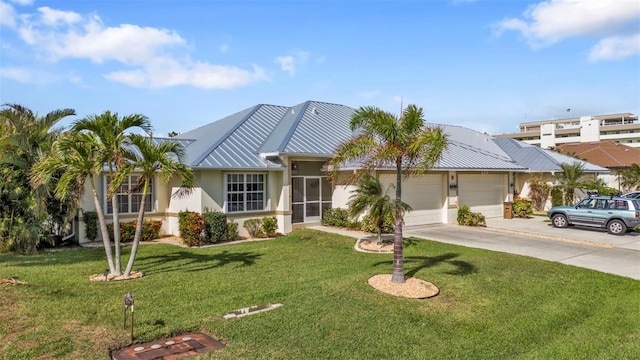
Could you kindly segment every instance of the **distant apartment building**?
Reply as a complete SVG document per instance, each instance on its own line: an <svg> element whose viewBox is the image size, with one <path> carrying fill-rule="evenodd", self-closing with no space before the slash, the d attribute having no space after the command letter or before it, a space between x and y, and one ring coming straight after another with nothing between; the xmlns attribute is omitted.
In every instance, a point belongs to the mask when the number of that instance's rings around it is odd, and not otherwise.
<svg viewBox="0 0 640 360"><path fill-rule="evenodd" d="M619 113L615 114L578 117L528 122L519 123L520 132L507 134L496 135L497 138L511 138L544 148L550 148L569 143L612 141L632 147L640 148L640 122L638 122L638 116L631 113Z"/></svg>

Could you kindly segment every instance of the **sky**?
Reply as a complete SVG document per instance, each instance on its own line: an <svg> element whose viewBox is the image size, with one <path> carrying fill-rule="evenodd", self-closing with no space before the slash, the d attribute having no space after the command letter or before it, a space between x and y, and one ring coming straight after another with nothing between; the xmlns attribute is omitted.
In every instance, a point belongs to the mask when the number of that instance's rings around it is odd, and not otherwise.
<svg viewBox="0 0 640 360"><path fill-rule="evenodd" d="M352 107L375 106L397 115L408 103L422 107L428 123L458 125L493 134L518 132L520 122L625 112L640 114L640 1L636 0L412 0L351 0L249 1L165 0L109 1L75 0L60 1L0 0L0 104L19 103L43 115L56 109L75 108L77 116L66 119L59 125L68 126L75 120L109 110L122 116L139 113L149 117L156 136L166 136L170 131L185 132L258 104L292 106L310 100L342 104Z"/></svg>

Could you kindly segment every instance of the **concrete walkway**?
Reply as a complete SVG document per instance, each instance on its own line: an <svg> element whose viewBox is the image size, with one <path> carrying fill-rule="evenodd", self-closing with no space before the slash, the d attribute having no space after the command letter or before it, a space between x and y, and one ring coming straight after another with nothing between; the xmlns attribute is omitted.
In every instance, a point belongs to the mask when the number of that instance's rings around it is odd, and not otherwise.
<svg viewBox="0 0 640 360"><path fill-rule="evenodd" d="M487 228L470 227L448 224L441 224L405 227L403 233L404 237L415 237L458 245L527 256L595 270L640 280L640 233L635 232L620 236L610 235L604 230L575 227L560 229L554 228L545 217L534 217L530 219L487 219ZM312 228L336 233L357 238L369 236L370 234L320 226Z"/></svg>

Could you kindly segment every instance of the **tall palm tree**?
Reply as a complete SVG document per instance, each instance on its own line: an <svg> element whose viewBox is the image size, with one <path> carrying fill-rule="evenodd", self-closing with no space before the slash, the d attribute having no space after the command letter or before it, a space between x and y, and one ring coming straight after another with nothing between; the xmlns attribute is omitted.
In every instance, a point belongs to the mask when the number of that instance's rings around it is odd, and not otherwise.
<svg viewBox="0 0 640 360"><path fill-rule="evenodd" d="M402 212L401 185L403 176L415 175L424 173L434 166L441 156L447 145L447 138L440 128L426 126L423 115L423 109L410 104L399 118L376 107L362 107L355 111L350 122L351 131L359 131L358 135L340 146L335 152L330 162L332 169L330 174L335 181L340 166L352 161L360 162L365 173L369 173L374 170L391 166L395 167L396 175L395 223L393 251L394 255L392 281L396 283L404 283L403 260Z"/></svg>
<svg viewBox="0 0 640 360"><path fill-rule="evenodd" d="M113 180L119 168L124 165L124 146L126 145L128 136L127 131L139 128L148 133L152 130L151 124L146 116L139 114L128 115L120 118L118 114L106 111L99 115L90 115L83 119L77 121L73 123L72 131L77 132L92 132L97 138L101 148L99 151L105 164L108 165L109 179ZM114 230L115 266L115 275L121 275L120 227L119 216L118 197L113 195L118 191L118 187L109 185L108 190L108 197L111 201Z"/></svg>
<svg viewBox="0 0 640 360"><path fill-rule="evenodd" d="M131 253L123 276L127 277L131 273L139 245L143 224L146 197L148 193L149 186L155 177L159 176L161 183L167 183L175 176L179 176L181 180L181 190L174 195L178 196L188 193L193 187L195 183L193 171L184 164L185 151L182 145L174 141L166 141L156 145L151 138L147 138L132 133L129 137L129 143L136 149L126 150L122 153L127 161L119 170L114 180L116 184L122 182L130 174L134 172L140 175L136 190L142 189L142 196L136 224L136 228Z"/></svg>
<svg viewBox="0 0 640 360"><path fill-rule="evenodd" d="M634 163L627 169L621 171L622 179L621 184L623 188L627 190L640 189L640 164Z"/></svg>
<svg viewBox="0 0 640 360"><path fill-rule="evenodd" d="M395 200L389 195L389 191L395 189L394 185L390 184L386 191L383 191L383 187L379 180L373 176L365 175L360 178L358 186L354 191L354 194L350 196L350 200L348 204L351 217L356 217L367 210L367 215L371 218L377 229L378 243L382 243L382 229L384 225L385 216L394 212L395 206ZM409 205L403 202L402 207L403 213L412 209Z"/></svg>
<svg viewBox="0 0 640 360"><path fill-rule="evenodd" d="M583 164L579 162L574 162L570 164L566 163L559 164L564 172L555 175L558 181L565 192L565 204L570 204L574 202L575 193L575 189L584 186L584 177L585 173Z"/></svg>
<svg viewBox="0 0 640 360"><path fill-rule="evenodd" d="M63 199L70 198L78 200L84 192L84 184L88 180L90 184L94 202L99 221L104 247L110 272L115 274L115 267L112 254L107 226L102 208L102 204L95 186L95 178L100 176L104 163L100 153L102 147L96 135L89 132L81 133L67 132L59 140L54 143L51 154L34 165L31 177L31 183L37 186L44 184L51 183L52 178L58 173L62 174L58 180L54 189L56 197Z"/></svg>
<svg viewBox="0 0 640 360"><path fill-rule="evenodd" d="M73 109L62 109L53 111L41 116L24 106L17 104L4 104L4 108L0 110L0 170L1 178L5 180L0 184L0 239L11 239L25 251L33 250L40 241L48 237L44 223L53 223L51 217L53 198L46 186L31 187L29 183L29 173L34 163L49 151L52 143L60 134L60 130L53 127L63 119L76 113ZM66 216L62 221L68 220L70 216Z"/></svg>

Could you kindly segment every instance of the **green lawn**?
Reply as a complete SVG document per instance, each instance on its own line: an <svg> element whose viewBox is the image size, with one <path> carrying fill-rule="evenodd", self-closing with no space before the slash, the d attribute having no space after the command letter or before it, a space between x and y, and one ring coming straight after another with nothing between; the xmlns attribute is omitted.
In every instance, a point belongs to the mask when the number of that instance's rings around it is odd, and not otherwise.
<svg viewBox="0 0 640 360"><path fill-rule="evenodd" d="M207 359L604 359L637 359L640 355L640 281L535 259L409 238L405 246L405 272L432 282L442 290L439 296L426 300L399 299L376 291L366 283L371 275L392 272L392 254L365 254L353 250L354 239L305 229L274 240L202 249L188 249L165 245L146 245L141 247L135 269L145 272L145 278L123 282L91 283L88 276L104 271L106 263L103 249L76 249L56 250L34 256L0 255L0 278L14 277L32 285L0 285L0 359L108 359L109 351L127 345L129 333L123 329L123 295L130 290L135 298L136 342L144 342L199 329L227 343L227 348L202 356ZM234 320L221 320L226 311L263 303L283 303L284 307Z"/></svg>

